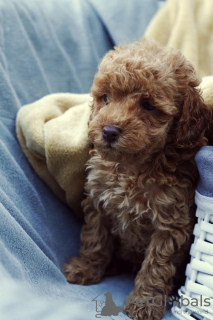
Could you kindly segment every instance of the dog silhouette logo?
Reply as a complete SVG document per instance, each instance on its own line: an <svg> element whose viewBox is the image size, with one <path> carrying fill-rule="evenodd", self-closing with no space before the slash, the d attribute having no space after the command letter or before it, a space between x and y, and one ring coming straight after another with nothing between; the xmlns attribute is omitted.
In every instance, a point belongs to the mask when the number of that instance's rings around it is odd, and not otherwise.
<svg viewBox="0 0 213 320"><path fill-rule="evenodd" d="M103 292L100 294L91 301L96 301L96 310L98 313L97 315L96 313L96 318L100 318L103 316L116 316L122 311L122 307L121 306L117 306L113 300L111 292L107 292L103 294ZM105 297L105 298L103 297L104 295Z"/></svg>

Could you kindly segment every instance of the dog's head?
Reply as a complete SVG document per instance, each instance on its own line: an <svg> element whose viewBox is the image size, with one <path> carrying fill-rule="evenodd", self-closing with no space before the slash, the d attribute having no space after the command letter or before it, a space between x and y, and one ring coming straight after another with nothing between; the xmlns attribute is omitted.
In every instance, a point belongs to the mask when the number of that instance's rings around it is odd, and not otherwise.
<svg viewBox="0 0 213 320"><path fill-rule="evenodd" d="M203 144L205 130L211 118L210 110L204 103L197 88L199 80L191 63L177 50L161 48L154 40L143 39L138 43L119 46L107 53L100 64L91 90L93 98L92 111L89 126L89 136L95 147L103 159L118 162L136 159L146 159L156 152L162 151L167 143L176 148L194 148Z"/></svg>

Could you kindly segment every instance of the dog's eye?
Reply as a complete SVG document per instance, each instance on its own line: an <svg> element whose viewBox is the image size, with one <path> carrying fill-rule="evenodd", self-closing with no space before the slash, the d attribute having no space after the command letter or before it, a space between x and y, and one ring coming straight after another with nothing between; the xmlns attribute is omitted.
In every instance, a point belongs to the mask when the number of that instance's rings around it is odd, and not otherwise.
<svg viewBox="0 0 213 320"><path fill-rule="evenodd" d="M153 105L148 102L141 102L141 104L140 104L143 109L149 111L153 111L155 108Z"/></svg>
<svg viewBox="0 0 213 320"><path fill-rule="evenodd" d="M108 100L108 96L109 95L105 94L102 96L103 102L107 105L109 103Z"/></svg>

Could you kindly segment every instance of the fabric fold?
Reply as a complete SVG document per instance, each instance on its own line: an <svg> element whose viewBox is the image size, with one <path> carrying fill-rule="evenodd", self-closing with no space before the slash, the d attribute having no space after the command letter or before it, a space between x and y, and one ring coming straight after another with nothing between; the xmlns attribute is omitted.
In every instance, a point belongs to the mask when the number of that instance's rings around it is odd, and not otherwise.
<svg viewBox="0 0 213 320"><path fill-rule="evenodd" d="M190 62L191 61L198 73L201 77L213 75L213 59L212 61L213 47L212 35L213 33L213 21L212 17L213 7L213 1L209 0L167 0L165 4L154 17L151 21L145 33L146 36L153 38L159 41L161 45L175 48L180 50Z"/></svg>
<svg viewBox="0 0 213 320"><path fill-rule="evenodd" d="M89 148L89 144L87 134L87 124L89 120L90 113L89 102L92 98L87 94L80 94L60 93L58 94L51 94L33 103L22 107L18 113L16 121L16 131L19 142L24 152L32 166L37 173L46 183L61 201L65 202L79 215L81 215L80 205L83 193L83 187L85 179L85 173L84 166L88 158Z"/></svg>

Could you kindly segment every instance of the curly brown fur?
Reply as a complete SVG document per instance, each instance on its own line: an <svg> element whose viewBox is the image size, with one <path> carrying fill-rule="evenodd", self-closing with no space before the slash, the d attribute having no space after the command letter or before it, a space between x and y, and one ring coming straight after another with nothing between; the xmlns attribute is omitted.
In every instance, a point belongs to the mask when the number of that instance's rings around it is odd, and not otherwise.
<svg viewBox="0 0 213 320"><path fill-rule="evenodd" d="M136 299L170 294L173 288L175 276L188 255L194 219L194 195L198 174L194 158L200 147L206 144L205 131L211 118L211 111L204 103L197 88L199 81L192 65L178 50L162 48L152 40L143 39L138 43L120 46L106 54L95 77L91 92L93 96L92 114L89 125L89 137L94 146L87 166L89 171L85 189L88 197L82 203L85 214L85 224L82 229L81 238L82 244L79 257L72 258L69 264L65 265L65 274L69 283L90 284L100 281L114 257L127 262L138 268L134 288L131 293ZM135 303L125 307L125 312L134 319L161 319L165 310L164 306L158 307L147 305L139 308Z"/></svg>

